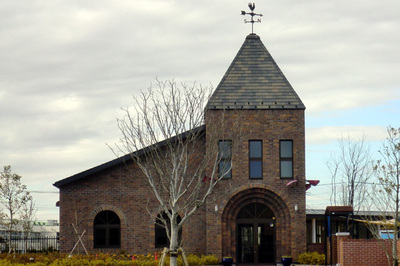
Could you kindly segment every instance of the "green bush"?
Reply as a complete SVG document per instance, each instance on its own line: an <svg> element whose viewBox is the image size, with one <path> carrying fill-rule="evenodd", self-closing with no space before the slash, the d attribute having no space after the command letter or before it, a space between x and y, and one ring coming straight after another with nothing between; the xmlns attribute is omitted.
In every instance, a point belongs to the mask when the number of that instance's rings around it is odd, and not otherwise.
<svg viewBox="0 0 400 266"><path fill-rule="evenodd" d="M324 265L325 263L325 256L324 254L320 254L317 252L306 252L308 253L303 253L299 254L297 258L297 262L301 264L320 265Z"/></svg>

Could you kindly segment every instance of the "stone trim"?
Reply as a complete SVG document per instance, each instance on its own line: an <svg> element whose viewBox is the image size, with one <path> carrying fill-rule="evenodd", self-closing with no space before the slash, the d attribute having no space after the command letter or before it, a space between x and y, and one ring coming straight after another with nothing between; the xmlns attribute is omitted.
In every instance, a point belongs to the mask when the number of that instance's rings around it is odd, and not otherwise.
<svg viewBox="0 0 400 266"><path fill-rule="evenodd" d="M122 210L115 206L111 205L101 205L92 210L91 214L90 212L88 219L89 219L88 223L89 222L93 223L94 219L98 213L99 213L102 211L112 211L116 213L120 219L121 223L121 227L122 225L127 223L127 220Z"/></svg>

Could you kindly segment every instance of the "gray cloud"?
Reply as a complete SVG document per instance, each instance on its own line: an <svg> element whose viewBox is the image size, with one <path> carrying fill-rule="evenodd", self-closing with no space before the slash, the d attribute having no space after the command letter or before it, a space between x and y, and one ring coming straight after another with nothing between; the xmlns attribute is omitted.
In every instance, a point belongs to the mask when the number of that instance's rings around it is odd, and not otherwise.
<svg viewBox="0 0 400 266"><path fill-rule="evenodd" d="M251 29L250 24L244 25L240 10L247 10L247 1L152 1L24 1L6 1L0 4L0 56L0 164L11 164L32 190L57 192L51 183L114 158L105 143L111 144L118 141L118 132L115 119L123 114L118 108L132 104L131 96L148 87L155 77L216 86ZM395 0L373 1L293 1L285 0L277 2L256 2L256 12L263 13L262 23L253 25L256 31L306 105L308 119L327 111L348 110L386 104L386 102L400 99L398 71L399 67L400 19L397 13L400 8L400 2ZM35 197L42 207L38 215L41 219L56 218L57 210L54 205L58 195L37 193Z"/></svg>

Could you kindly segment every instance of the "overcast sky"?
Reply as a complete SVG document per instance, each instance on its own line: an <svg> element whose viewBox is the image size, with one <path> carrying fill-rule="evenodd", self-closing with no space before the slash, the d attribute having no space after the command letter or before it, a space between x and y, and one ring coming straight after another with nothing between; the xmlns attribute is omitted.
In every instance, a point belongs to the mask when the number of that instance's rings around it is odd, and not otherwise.
<svg viewBox="0 0 400 266"><path fill-rule="evenodd" d="M123 115L120 108L133 104L132 96L149 87L156 77L162 80L171 79L182 82L217 86L251 29L240 14L241 9L248 12L248 1L238 0L220 1L216 0L188 1L179 0L139 1L134 0L118 1L58 1L21 0L0 2L0 166L11 165L13 172L20 174L35 198L38 209L37 219L58 219L58 210L55 206L59 190L52 185L56 181L116 158L106 145L117 142L119 135L115 119ZM400 1L396 0L323 0L263 0L256 3L255 12L263 14L262 23L253 25L255 30L306 106L307 179L321 179L321 185L310 190L307 200L307 208L324 208L329 202L329 175L325 162L336 148L339 136L364 137L375 147L385 139L387 126L400 127L400 15Z"/></svg>

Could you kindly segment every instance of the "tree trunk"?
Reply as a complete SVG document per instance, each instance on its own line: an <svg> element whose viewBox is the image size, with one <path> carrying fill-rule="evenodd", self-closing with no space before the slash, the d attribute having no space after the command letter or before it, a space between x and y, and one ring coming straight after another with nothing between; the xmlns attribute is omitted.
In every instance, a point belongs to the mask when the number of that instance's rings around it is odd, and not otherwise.
<svg viewBox="0 0 400 266"><path fill-rule="evenodd" d="M396 164L396 204L395 208L396 208L394 220L394 234L392 246L393 261L393 265L396 266L398 265L397 252L397 245L399 228L398 227L400 203L400 178L398 164Z"/></svg>
<svg viewBox="0 0 400 266"><path fill-rule="evenodd" d="M171 225L171 230L170 249L170 266L177 266L177 259L178 251L177 253L178 247L178 242L179 228L176 224L176 220L175 218Z"/></svg>

